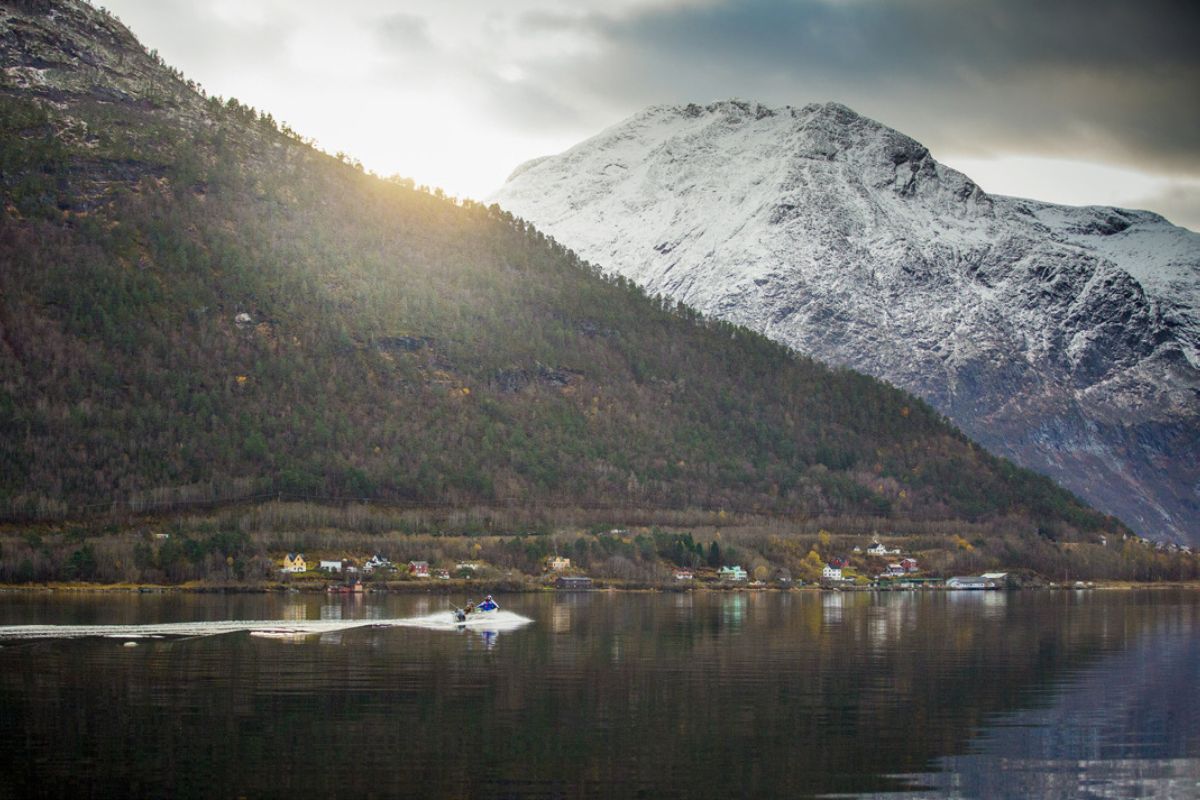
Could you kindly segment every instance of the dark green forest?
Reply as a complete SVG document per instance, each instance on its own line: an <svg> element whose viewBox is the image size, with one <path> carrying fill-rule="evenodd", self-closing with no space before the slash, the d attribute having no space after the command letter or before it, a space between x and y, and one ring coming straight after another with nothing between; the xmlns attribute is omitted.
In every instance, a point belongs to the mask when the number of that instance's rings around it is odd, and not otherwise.
<svg viewBox="0 0 1200 800"><path fill-rule="evenodd" d="M358 498L400 506L575 507L593 509L719 509L784 517L848 516L911 521L1006 521L1056 540L1122 527L1042 477L982 451L922 401L874 379L822 365L744 329L709 319L609 276L498 207L454 200L401 179L373 176L350 159L323 154L268 114L205 93L140 45L116 20L81 3L5 3L0 104L0 515L12 521L68 519L124 511L161 511L265 495L334 501Z"/></svg>

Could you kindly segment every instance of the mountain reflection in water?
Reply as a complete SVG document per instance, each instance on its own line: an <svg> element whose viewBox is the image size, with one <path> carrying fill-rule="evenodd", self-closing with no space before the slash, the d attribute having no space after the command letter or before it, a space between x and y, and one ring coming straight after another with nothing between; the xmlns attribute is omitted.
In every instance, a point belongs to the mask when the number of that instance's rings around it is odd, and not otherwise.
<svg viewBox="0 0 1200 800"><path fill-rule="evenodd" d="M996 714L974 737L968 754L938 759L935 772L909 777L927 795L932 787L945 796L1004 798L1200 798L1200 704L1195 700L1200 681L1200 639L1194 607L1186 607L1147 626L1130 646L1080 670L1071 670L1034 695L1038 707Z"/></svg>
<svg viewBox="0 0 1200 800"><path fill-rule="evenodd" d="M241 796L682 797L876 795L964 797L1194 796L1200 755L1198 592L891 593L737 593L521 595L500 598L501 607L534 622L503 633L370 625L444 612L450 602L438 597L195 596L116 597L10 596L0 599L0 624L132 625L255 620L368 623L285 643L239 633L200 638L145 640L133 649L112 638L4 642L0 655L0 798L32 795Z"/></svg>

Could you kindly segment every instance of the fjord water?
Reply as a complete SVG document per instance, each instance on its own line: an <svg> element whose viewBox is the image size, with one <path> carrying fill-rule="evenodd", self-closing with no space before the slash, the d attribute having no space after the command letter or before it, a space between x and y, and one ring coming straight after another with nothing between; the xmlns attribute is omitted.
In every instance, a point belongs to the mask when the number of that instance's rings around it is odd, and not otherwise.
<svg viewBox="0 0 1200 800"><path fill-rule="evenodd" d="M953 593L738 593L520 595L499 598L504 607L533 621L510 631L365 627L280 639L235 632L145 639L128 648L128 637L20 640L0 639L0 797L54 796L295 797L787 797L819 795L945 797L1200 797L1200 592L1163 590ZM237 620L378 620L424 616L450 605L433 596L373 596L344 599L312 595L13 595L0 597L0 624L126 625Z"/></svg>

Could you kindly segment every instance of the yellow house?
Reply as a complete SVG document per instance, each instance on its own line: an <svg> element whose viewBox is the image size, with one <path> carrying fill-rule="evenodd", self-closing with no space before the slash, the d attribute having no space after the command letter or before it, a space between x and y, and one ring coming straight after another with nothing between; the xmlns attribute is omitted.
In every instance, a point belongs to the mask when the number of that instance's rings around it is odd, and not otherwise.
<svg viewBox="0 0 1200 800"><path fill-rule="evenodd" d="M285 557L283 564L282 571L290 573L303 573L308 569L303 555L298 553L288 553Z"/></svg>
<svg viewBox="0 0 1200 800"><path fill-rule="evenodd" d="M547 564L549 570L555 572L561 572L570 568L570 559L556 556L548 559Z"/></svg>

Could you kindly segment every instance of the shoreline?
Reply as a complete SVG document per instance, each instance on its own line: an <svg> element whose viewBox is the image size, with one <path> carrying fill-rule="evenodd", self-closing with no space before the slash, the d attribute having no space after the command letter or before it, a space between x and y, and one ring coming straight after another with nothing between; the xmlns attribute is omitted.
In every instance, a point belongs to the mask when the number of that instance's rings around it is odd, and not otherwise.
<svg viewBox="0 0 1200 800"><path fill-rule="evenodd" d="M1050 584L990 589L954 589L943 586L905 587L856 586L832 587L813 585L787 587L779 586L753 586L726 584L674 585L598 585L590 589L558 589L552 585L517 585L507 582L484 582L437 586L414 582L398 582L367 588L361 593L348 595L329 591L333 585L296 587L282 584L240 585L200 584L100 584L84 583L0 584L0 594L43 594L62 593L85 594L290 594L349 596L404 594L454 595L463 593L520 594L554 593L571 594L607 592L634 593L742 592L803 593L889 593L904 592L933 593L956 592L979 593L1021 591L1118 591L1182 589L1200 591L1200 580L1143 582L1117 581L1091 581L1086 587L1067 584Z"/></svg>

